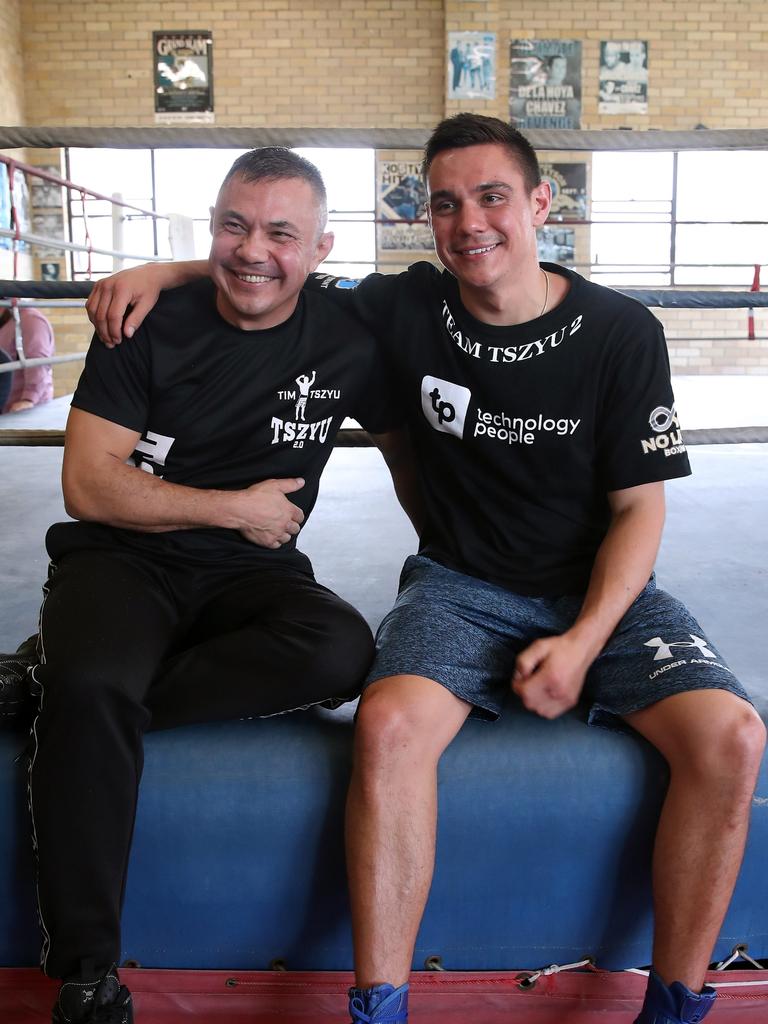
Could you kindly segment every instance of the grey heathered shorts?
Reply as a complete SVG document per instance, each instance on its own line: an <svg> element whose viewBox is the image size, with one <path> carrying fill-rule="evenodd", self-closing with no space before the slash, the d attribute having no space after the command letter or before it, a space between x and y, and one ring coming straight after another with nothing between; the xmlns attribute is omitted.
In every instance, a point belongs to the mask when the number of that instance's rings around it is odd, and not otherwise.
<svg viewBox="0 0 768 1024"><path fill-rule="evenodd" d="M397 601L380 625L376 639L376 656L365 685L389 676L407 674L431 678L473 706L472 716L488 720L497 719L505 702L512 698L510 685L517 653L539 638L564 633L577 617L583 599L579 594L556 598L520 596L502 587L462 574L419 555L408 557L403 568ZM617 717L635 712L673 694L700 689L724 689L748 701L747 694L717 650L682 603L660 589L652 578L631 606L588 673L582 697L589 710L589 723L621 727Z"/></svg>

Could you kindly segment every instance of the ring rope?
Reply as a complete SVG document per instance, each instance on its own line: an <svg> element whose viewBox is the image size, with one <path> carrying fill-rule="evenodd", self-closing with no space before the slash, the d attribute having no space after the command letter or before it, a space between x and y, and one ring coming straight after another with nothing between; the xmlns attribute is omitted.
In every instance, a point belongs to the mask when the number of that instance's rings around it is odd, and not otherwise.
<svg viewBox="0 0 768 1024"><path fill-rule="evenodd" d="M113 205L133 210L143 215L161 219L168 219L167 215L158 213L115 198L77 184L56 174L38 167L7 157L0 153L0 161L8 166L13 164L15 168L22 170L26 174L36 177L72 190L80 192L81 200L84 195L108 202Z"/></svg>
<svg viewBox="0 0 768 1024"><path fill-rule="evenodd" d="M92 245L67 242L62 239L26 233L17 234L12 230L0 228L0 237L7 237L34 245L59 249L64 249L75 252L84 252L89 254L89 263L88 272L91 273L90 262L90 254L95 253L125 259L133 259L145 262L154 262L163 261L164 257L140 254L131 254L119 251L104 249ZM90 239L86 220L86 238Z"/></svg>
<svg viewBox="0 0 768 1024"><path fill-rule="evenodd" d="M648 306L656 308L768 308L768 292L685 291L636 289L616 287L615 290ZM6 299L17 298L88 298L95 282L53 282L0 280L0 296ZM154 261L163 261L158 256Z"/></svg>
<svg viewBox="0 0 768 1024"><path fill-rule="evenodd" d="M76 147L80 148L105 147L122 149L139 148L251 148L270 145L294 147L307 146L361 147L379 149L401 148L422 149L429 135L428 129L391 128L257 127L196 125L189 126L81 127L59 126L0 126L0 149ZM525 134L536 150L606 151L713 150L768 149L768 129L702 129L682 131L620 129L603 130L533 129Z"/></svg>

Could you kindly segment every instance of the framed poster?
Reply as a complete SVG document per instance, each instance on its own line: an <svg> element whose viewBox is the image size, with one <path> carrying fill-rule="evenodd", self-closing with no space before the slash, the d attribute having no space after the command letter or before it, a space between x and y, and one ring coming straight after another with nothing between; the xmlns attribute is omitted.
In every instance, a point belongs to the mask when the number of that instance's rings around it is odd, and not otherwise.
<svg viewBox="0 0 768 1024"><path fill-rule="evenodd" d="M377 246L380 250L429 251L433 249L432 233L427 222L425 210L426 192L421 176L421 158L390 160L377 158Z"/></svg>
<svg viewBox="0 0 768 1024"><path fill-rule="evenodd" d="M213 41L211 32L199 30L173 32L153 32L153 43L155 106L155 122L213 122Z"/></svg>
<svg viewBox="0 0 768 1024"><path fill-rule="evenodd" d="M549 182L552 192L552 204L550 212L550 219L561 221L586 220L587 214L587 190L586 186L587 172L586 163L552 163L540 161L541 176Z"/></svg>
<svg viewBox="0 0 768 1024"><path fill-rule="evenodd" d="M537 230L537 248L539 261L559 263L573 262L575 250L575 234L574 229L549 224Z"/></svg>
<svg viewBox="0 0 768 1024"><path fill-rule="evenodd" d="M600 44L599 92L598 113L603 114L646 114L648 110L648 42L634 40L632 41L604 41Z"/></svg>
<svg viewBox="0 0 768 1024"><path fill-rule="evenodd" d="M13 208L15 209L16 223L13 223L9 173L6 164L0 164L0 227L6 230L13 230L17 225L20 232L29 235L31 228L30 201L26 176L20 168L15 168L13 179ZM0 249L12 250L14 246L14 239L3 236L0 240ZM28 250L29 242L19 241L17 247L18 253Z"/></svg>
<svg viewBox="0 0 768 1024"><path fill-rule="evenodd" d="M580 129L581 109L581 42L573 40L547 40L517 39L510 42L510 92L509 113L511 125L520 130L532 128Z"/></svg>
<svg viewBox="0 0 768 1024"><path fill-rule="evenodd" d="M496 33L462 32L450 32L448 36L447 95L449 99L495 99L496 63Z"/></svg>

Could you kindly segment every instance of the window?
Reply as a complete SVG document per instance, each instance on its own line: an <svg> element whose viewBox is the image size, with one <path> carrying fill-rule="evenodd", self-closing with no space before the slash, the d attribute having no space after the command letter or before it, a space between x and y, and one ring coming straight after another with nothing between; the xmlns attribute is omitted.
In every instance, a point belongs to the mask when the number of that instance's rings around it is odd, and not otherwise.
<svg viewBox="0 0 768 1024"><path fill-rule="evenodd" d="M126 203L163 214L178 213L192 219L196 257L206 257L210 246L209 213L220 183L231 164L245 150L217 149L102 150L94 149L68 150L68 177L73 181L108 196L118 191ZM329 228L335 234L335 246L323 267L338 275L360 277L375 269L374 176L374 150L368 149L305 148L296 150L319 167L328 190ZM155 255L168 259L172 257L168 236L168 221L125 209L121 249L137 259L125 259L127 267ZM87 232L94 247L113 250L112 203L87 196L84 203L77 192L70 192L69 206L72 241L85 245ZM93 253L91 259L92 276L103 276L113 271L112 256ZM73 278L87 277L88 257L84 252L72 254Z"/></svg>
<svg viewBox="0 0 768 1024"><path fill-rule="evenodd" d="M768 153L761 151L689 151L680 153L594 153L592 168L591 270L593 279L608 284L703 286L709 285L751 287L754 263L768 263L768 193L757 185L768 177Z"/></svg>

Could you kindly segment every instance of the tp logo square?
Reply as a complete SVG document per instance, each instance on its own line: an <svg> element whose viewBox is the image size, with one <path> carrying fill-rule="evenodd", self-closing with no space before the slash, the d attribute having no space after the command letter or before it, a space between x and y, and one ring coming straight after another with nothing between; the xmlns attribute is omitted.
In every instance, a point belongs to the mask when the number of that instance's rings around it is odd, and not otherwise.
<svg viewBox="0 0 768 1024"><path fill-rule="evenodd" d="M421 388L422 409L427 420L434 429L463 438L465 420L471 396L470 390L462 386L431 376L425 376L422 381Z"/></svg>

